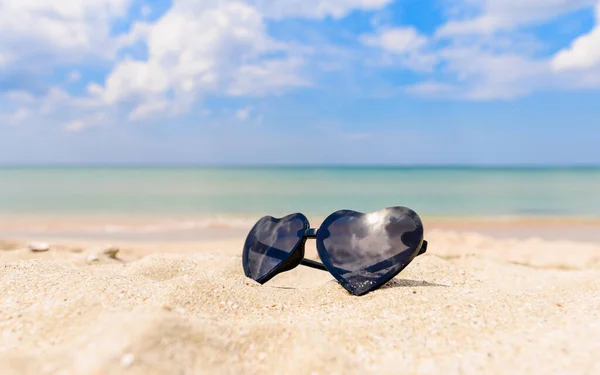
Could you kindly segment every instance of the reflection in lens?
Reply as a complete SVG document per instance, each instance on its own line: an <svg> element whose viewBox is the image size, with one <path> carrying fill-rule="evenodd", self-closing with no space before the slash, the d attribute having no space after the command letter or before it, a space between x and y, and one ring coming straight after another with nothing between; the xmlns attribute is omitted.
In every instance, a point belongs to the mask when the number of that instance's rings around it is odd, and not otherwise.
<svg viewBox="0 0 600 375"><path fill-rule="evenodd" d="M398 272L408 264L416 254L423 237L423 227L418 215L411 210L403 207L395 207L368 214L364 214L352 211L341 211L332 215L325 222L331 221L328 225L320 230L324 248L335 273L342 277L355 294L363 294L375 287L377 283Z"/></svg>
<svg viewBox="0 0 600 375"><path fill-rule="evenodd" d="M244 247L244 269L246 276L258 281L269 273L290 256L291 253L300 242L307 224L304 220L296 215L291 215L278 220L271 217L265 217L259 220L247 237Z"/></svg>

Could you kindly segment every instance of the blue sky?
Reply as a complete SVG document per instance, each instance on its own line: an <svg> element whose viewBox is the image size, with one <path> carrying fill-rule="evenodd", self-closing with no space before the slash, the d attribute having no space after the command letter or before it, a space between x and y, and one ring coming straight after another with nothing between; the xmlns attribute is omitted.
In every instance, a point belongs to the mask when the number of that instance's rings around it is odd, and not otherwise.
<svg viewBox="0 0 600 375"><path fill-rule="evenodd" d="M90 163L211 164L600 164L600 0L179 0L167 1L117 0L6 0L0 6L0 154L0 164L86 164Z"/></svg>

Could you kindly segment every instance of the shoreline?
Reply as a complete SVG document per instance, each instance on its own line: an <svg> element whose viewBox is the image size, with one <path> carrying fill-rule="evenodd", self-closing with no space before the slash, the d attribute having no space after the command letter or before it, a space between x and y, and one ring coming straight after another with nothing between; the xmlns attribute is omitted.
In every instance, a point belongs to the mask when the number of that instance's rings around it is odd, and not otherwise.
<svg viewBox="0 0 600 375"><path fill-rule="evenodd" d="M56 216L52 217L33 215L18 215L12 218L0 217L0 239L19 238L74 238L86 240L117 240L141 242L163 241L162 240L181 242L200 240L243 238L260 217L249 214L242 215L184 216L174 217L145 215L141 216L105 215ZM477 233L497 238L540 238L548 240L566 240L590 242L600 242L600 218L543 216L513 216L457 217L422 215L426 233L438 231L468 233ZM318 227L325 217L312 215L308 217L313 227Z"/></svg>

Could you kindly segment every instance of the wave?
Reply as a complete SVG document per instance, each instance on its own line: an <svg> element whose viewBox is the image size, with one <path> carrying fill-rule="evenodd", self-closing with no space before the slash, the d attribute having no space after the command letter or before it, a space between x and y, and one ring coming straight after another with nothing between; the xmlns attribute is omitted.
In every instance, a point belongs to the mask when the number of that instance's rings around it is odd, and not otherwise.
<svg viewBox="0 0 600 375"><path fill-rule="evenodd" d="M130 219L110 218L65 218L57 219L32 217L27 219L15 220L0 220L0 235L39 233L44 234L134 234L157 234L207 232L240 232L249 230L259 218L239 217L212 217L197 219L184 219L180 220L172 219L167 220L161 219L152 220L151 218Z"/></svg>
<svg viewBox="0 0 600 375"><path fill-rule="evenodd" d="M256 221L256 219L234 218L210 218L210 219L178 221L144 224L108 224L104 225L103 231L107 233L131 232L144 233L171 232L201 230L207 230L250 229Z"/></svg>

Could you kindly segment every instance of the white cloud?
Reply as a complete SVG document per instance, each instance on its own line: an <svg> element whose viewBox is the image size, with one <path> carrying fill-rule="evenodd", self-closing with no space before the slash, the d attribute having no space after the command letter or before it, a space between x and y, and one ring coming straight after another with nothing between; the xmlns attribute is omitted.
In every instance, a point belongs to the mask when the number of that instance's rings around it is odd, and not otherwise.
<svg viewBox="0 0 600 375"><path fill-rule="evenodd" d="M569 49L561 51L553 60L538 53L546 47L543 40L536 40L535 35L526 31L525 27L549 21L557 17L585 7L589 7L599 0L488 0L481 2L473 0L458 0L453 3L451 20L439 28L428 42L428 48L437 64L434 76L426 77L420 82L406 86L405 90L413 95L468 99L473 100L512 99L540 90L566 89L586 87L599 87L599 71L589 71L600 62L600 49L593 46L600 46L600 37L594 31L577 39ZM382 38L379 44L387 51L393 50L393 45L399 45L398 50L403 52L403 46L413 46L410 41L415 39L416 32L403 34L404 43L384 43ZM586 70L580 74L562 74L569 68Z"/></svg>
<svg viewBox="0 0 600 375"><path fill-rule="evenodd" d="M22 107L13 112L5 114L0 113L0 125L5 124L12 126L16 126L21 124L31 116L31 112L28 108Z"/></svg>
<svg viewBox="0 0 600 375"><path fill-rule="evenodd" d="M141 9L141 13L142 17L147 18L152 14L152 9L150 6L146 4L147 5L143 5Z"/></svg>
<svg viewBox="0 0 600 375"><path fill-rule="evenodd" d="M241 108L235 112L235 118L241 121L245 121L248 120L254 108L253 106L246 106L248 107Z"/></svg>
<svg viewBox="0 0 600 375"><path fill-rule="evenodd" d="M48 126L69 122L71 118L85 115L93 108L98 106L97 101L82 97L75 97L58 86L44 86L39 83L47 80L43 77L58 66L70 67L80 62L98 60L109 61L117 51L118 41L112 34L112 24L127 15L131 0L58 0L52 1L30 0L2 0L0 6L0 80L6 75L15 89L6 93L6 87L0 87L0 105L4 108L0 113L0 117L8 123L29 126L43 125ZM65 84L76 82L82 77L78 70L73 70L67 77ZM74 122L69 128L73 129L77 127ZM15 108L19 108L14 113L8 112ZM29 84L34 88L29 91Z"/></svg>
<svg viewBox="0 0 600 375"><path fill-rule="evenodd" d="M58 87L51 87L45 96L37 100L39 104L39 110L41 114L49 114L56 110L60 106L68 105L72 104L73 99L71 95L64 90Z"/></svg>
<svg viewBox="0 0 600 375"><path fill-rule="evenodd" d="M419 32L413 27L400 27L381 30L378 35L365 35L361 37L363 43L374 46L379 46L391 52L401 54L411 53L424 47L427 42L427 38L419 34Z"/></svg>
<svg viewBox="0 0 600 375"><path fill-rule="evenodd" d="M94 112L83 115L82 116L68 122L63 126L63 130L69 132L79 132L85 129L92 127L99 126L105 124L108 119L108 113L101 111L97 112Z"/></svg>
<svg viewBox="0 0 600 375"><path fill-rule="evenodd" d="M410 26L406 27L385 28L381 29L375 34L368 34L360 36L360 40L363 44L374 47L378 47L395 56L397 61L403 66L416 71L428 71L432 70L436 60L435 56L428 51L429 41L427 37L422 35L413 27Z"/></svg>
<svg viewBox="0 0 600 375"><path fill-rule="evenodd" d="M446 71L452 73L456 78L464 97L477 100L500 99L511 99L531 93L532 91L551 84L547 78L549 74L549 66L547 62L534 60L524 56L508 52L494 53L475 48L456 48L442 51L442 57L445 63Z"/></svg>
<svg viewBox="0 0 600 375"><path fill-rule="evenodd" d="M67 81L70 83L78 82L81 78L81 73L77 71L73 71L71 72L70 72L67 78Z"/></svg>
<svg viewBox="0 0 600 375"><path fill-rule="evenodd" d="M183 112L193 103L208 93L226 93L232 95L260 95L279 91L284 88L307 84L297 73L302 63L299 58L290 58L285 46L273 40L268 36L262 15L255 8L238 1L175 0L172 7L154 23L137 24L127 38L122 38L120 42L125 43L141 40L148 46L148 60L125 59L117 64L102 85L89 84L88 92L108 105L123 103L137 103L137 108L130 114L130 118L139 118L158 109ZM265 53L280 52L284 57L264 58Z"/></svg>
<svg viewBox="0 0 600 375"><path fill-rule="evenodd" d="M97 101L75 97L57 86L49 88L45 94L40 96L34 96L24 91L13 91L0 93L0 103L5 110L0 112L0 124L17 125L28 128L39 127L58 127L68 131L80 131L89 127L104 125L113 117L112 109L99 106Z"/></svg>
<svg viewBox="0 0 600 375"><path fill-rule="evenodd" d="M78 120L73 120L64 125L63 129L68 132L78 132L82 130L86 127L84 122L82 121L84 120L76 119Z"/></svg>
<svg viewBox="0 0 600 375"><path fill-rule="evenodd" d="M118 49L125 48L139 42L145 43L151 30L153 24L143 21L139 22L135 22L132 26L129 32L124 34L119 35L116 39L116 44Z"/></svg>
<svg viewBox="0 0 600 375"><path fill-rule="evenodd" d="M462 47L453 46L439 51L438 55L443 66L442 73L443 80L436 80L428 78L421 82L406 86L405 90L413 95L422 96L444 97L453 99L484 100L500 99L507 100L523 96L540 89L558 87L565 84L560 78L552 76L549 63L543 60L536 60L507 51L496 53L482 49L478 46Z"/></svg>
<svg viewBox="0 0 600 375"><path fill-rule="evenodd" d="M167 71L158 63L154 61L150 62L134 61L130 59L126 59L118 64L106 80L104 88L93 84L89 86L89 90L92 94L96 94L100 95L103 101L108 104L113 104L136 97L159 95L165 92L169 87L169 79L167 75Z"/></svg>
<svg viewBox="0 0 600 375"><path fill-rule="evenodd" d="M167 108L169 104L166 100L162 99L158 99L142 103L136 106L131 112L128 117L129 119L134 121L146 119L152 115L163 111Z"/></svg>
<svg viewBox="0 0 600 375"><path fill-rule="evenodd" d="M30 103L34 102L35 101L35 97L28 92L23 90L17 90L15 91L10 91L6 93L5 94L7 98L11 101L19 104Z"/></svg>
<svg viewBox="0 0 600 375"><path fill-rule="evenodd" d="M10 53L9 55L8 51L4 51L0 50L0 67L7 66L8 66L12 59Z"/></svg>
<svg viewBox="0 0 600 375"><path fill-rule="evenodd" d="M556 71L577 70L589 69L600 65L600 1L596 7L596 24L594 29L588 33L577 38L569 47L558 52L554 57L552 61L552 66Z"/></svg>
<svg viewBox="0 0 600 375"><path fill-rule="evenodd" d="M354 10L369 11L380 9L394 2L394 0L291 0L249 0L249 3L257 7L265 17L280 19L288 17L309 18L322 19L329 16L335 19L339 19L344 17Z"/></svg>
<svg viewBox="0 0 600 375"><path fill-rule="evenodd" d="M504 30L508 30L523 26L541 23L567 13L595 5L596 0L487 0L483 1L467 0L458 1L458 7L464 10L459 13L476 14L476 16L455 20L451 20L438 29L437 35L441 37L466 34L484 34Z"/></svg>
<svg viewBox="0 0 600 375"><path fill-rule="evenodd" d="M111 23L121 17L125 16L132 0L56 0L52 1L30 0L4 0L0 6L0 56L12 53L11 60L13 64L28 65L46 66L52 62L65 63L79 61L85 56L92 55L107 58L111 57L115 50L111 34Z"/></svg>
<svg viewBox="0 0 600 375"><path fill-rule="evenodd" d="M404 89L409 93L420 96L448 96L455 92L456 88L450 84L446 83L437 82L432 80L422 82L415 84L409 85Z"/></svg>
<svg viewBox="0 0 600 375"><path fill-rule="evenodd" d="M229 95L236 96L259 96L279 93L286 88L293 87L311 86L310 82L298 75L298 72L302 65L302 61L295 59L286 59L282 60L263 61L253 64L243 65L236 69L232 77L231 82L226 91Z"/></svg>

